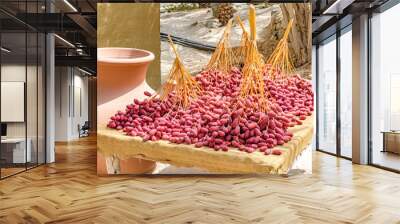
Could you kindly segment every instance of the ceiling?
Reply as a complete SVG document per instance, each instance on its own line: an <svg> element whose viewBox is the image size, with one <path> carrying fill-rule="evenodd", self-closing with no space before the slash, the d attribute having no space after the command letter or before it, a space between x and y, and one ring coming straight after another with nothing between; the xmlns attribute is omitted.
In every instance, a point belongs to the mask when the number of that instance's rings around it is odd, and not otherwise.
<svg viewBox="0 0 400 224"><path fill-rule="evenodd" d="M77 66L96 74L96 49L97 41L96 37L97 21L96 0L47 0L47 5L45 0L0 0L0 21L2 33L2 45L13 50L6 55L9 60L16 60L19 58L33 58L37 51L36 40L32 40L38 33L51 32L56 34L55 43L56 65L67 66ZM30 32L36 33L34 35L28 34ZM25 31L27 33L25 39Z"/></svg>
<svg viewBox="0 0 400 224"><path fill-rule="evenodd" d="M342 29L347 26L351 24L353 18L358 16L363 13L374 12L380 7L385 4L391 1L397 1L395 0L312 0L313 12L313 18L312 20L313 24L312 29L313 39L313 43L316 44L329 37L336 33L336 31Z"/></svg>

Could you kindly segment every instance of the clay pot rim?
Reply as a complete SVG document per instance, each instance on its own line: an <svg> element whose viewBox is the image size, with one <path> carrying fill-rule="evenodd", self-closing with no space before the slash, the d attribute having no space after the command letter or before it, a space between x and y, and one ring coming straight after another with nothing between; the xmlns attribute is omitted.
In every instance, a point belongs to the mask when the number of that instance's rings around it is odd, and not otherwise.
<svg viewBox="0 0 400 224"><path fill-rule="evenodd" d="M106 48L98 48L97 51L97 60L98 62L109 63L126 64L133 63L142 63L149 62L153 61L155 57L153 53L149 51L141 49L133 48L110 47L104 47ZM126 57L121 57L105 56L101 56L101 51L106 51L109 50L114 50L136 52L141 53L146 55L144 56L140 56L134 57L136 56Z"/></svg>

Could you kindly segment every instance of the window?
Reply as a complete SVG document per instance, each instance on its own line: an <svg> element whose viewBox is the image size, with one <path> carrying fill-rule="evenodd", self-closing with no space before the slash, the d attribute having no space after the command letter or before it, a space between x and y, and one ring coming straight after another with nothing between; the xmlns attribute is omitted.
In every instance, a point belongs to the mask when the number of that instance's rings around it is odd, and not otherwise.
<svg viewBox="0 0 400 224"><path fill-rule="evenodd" d="M4 178L11 175L18 173L45 163L45 61L46 57L45 46L45 35L37 30L1 11L0 16L4 21L0 25L0 45L1 49L0 66L1 71L0 76L1 103L0 108L1 115L2 137L0 147L0 178ZM7 6L13 9L22 16L26 13L36 13L42 10L43 1L20 2L10 1L1 1L0 7Z"/></svg>
<svg viewBox="0 0 400 224"><path fill-rule="evenodd" d="M345 157L352 158L352 36L351 25L342 31L340 38L340 145L340 154Z"/></svg>
<svg viewBox="0 0 400 224"><path fill-rule="evenodd" d="M331 37L324 43L320 44L318 50L318 100L317 104L318 118L318 149L324 151L332 153L336 153L336 138L337 134L336 123L336 52L336 36Z"/></svg>
<svg viewBox="0 0 400 224"><path fill-rule="evenodd" d="M317 76L316 78L317 72L317 49L316 45L313 45L312 48L312 83L314 95L314 105L316 105L316 96L315 98L317 91ZM313 136L312 145L312 149L315 150L316 148L316 141L317 143L316 134L316 128L314 128ZM315 111L314 114L314 127L316 126L316 120Z"/></svg>
<svg viewBox="0 0 400 224"><path fill-rule="evenodd" d="M400 21L400 5L397 5L383 12L375 15L371 18L371 42L371 64L372 68L371 75L371 95L370 102L371 106L370 117L371 123L370 127L372 145L370 157L373 164L397 170L400 170L400 132L400 102L399 98L400 92L400 64L398 58L400 50L400 46L398 42L400 38L400 32L394 27L398 27L398 21Z"/></svg>

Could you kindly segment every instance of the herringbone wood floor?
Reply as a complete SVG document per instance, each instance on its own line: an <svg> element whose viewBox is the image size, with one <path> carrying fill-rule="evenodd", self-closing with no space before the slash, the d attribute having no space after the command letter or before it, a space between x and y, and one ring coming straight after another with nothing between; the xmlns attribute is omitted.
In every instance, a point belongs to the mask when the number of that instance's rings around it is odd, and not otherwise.
<svg viewBox="0 0 400 224"><path fill-rule="evenodd" d="M57 146L57 163L43 166L19 175L0 181L0 223L173 223L381 223L400 223L400 175L384 171L373 167L353 165L348 161L320 153L314 152L313 175L298 175L287 178L278 176L205 176L173 177L169 176L137 177L128 176L106 177L97 177L95 163L96 159L95 138L87 138L81 141Z"/></svg>

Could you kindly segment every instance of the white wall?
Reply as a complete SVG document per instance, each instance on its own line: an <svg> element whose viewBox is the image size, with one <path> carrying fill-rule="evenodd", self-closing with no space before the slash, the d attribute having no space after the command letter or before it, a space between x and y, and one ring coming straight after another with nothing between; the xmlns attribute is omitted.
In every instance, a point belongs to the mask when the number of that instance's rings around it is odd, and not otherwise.
<svg viewBox="0 0 400 224"><path fill-rule="evenodd" d="M69 68L65 67L56 67L55 70L55 141L67 141L69 138L69 126L68 122L69 118L69 105L68 101L69 101L68 90L70 82L69 72Z"/></svg>
<svg viewBox="0 0 400 224"><path fill-rule="evenodd" d="M83 125L85 121L88 121L88 78L80 75L74 75L74 94L73 98L75 101L75 105L73 109L75 113L73 111L73 119L71 120L72 130L72 134L75 138L79 136L78 130L77 128L78 124Z"/></svg>
<svg viewBox="0 0 400 224"><path fill-rule="evenodd" d="M25 64L23 65L13 64L10 64L6 65L2 65L1 68L1 81L12 81L25 82L26 69ZM7 136L10 137L25 137L25 122L9 122L11 123L7 123ZM28 71L34 68L28 66ZM1 108L1 110L5 110L8 108Z"/></svg>
<svg viewBox="0 0 400 224"><path fill-rule="evenodd" d="M82 75L85 75L75 68L67 67L56 67L55 98L55 141L70 141L79 138L78 125L83 125L88 119L88 78Z"/></svg>

